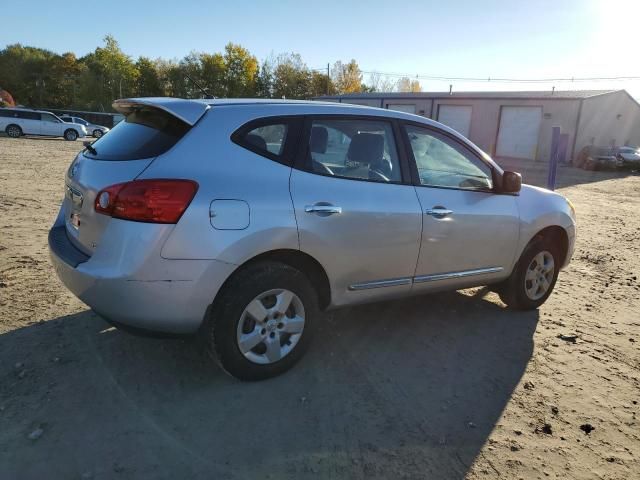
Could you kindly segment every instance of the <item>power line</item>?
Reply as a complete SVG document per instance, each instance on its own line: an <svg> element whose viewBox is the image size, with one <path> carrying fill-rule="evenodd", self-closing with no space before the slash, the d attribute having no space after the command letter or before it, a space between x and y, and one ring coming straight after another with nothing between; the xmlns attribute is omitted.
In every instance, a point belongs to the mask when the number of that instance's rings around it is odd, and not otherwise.
<svg viewBox="0 0 640 480"><path fill-rule="evenodd" d="M402 78L405 77L415 79L431 80L454 81L489 82L537 83L562 82L608 81L640 80L640 76L622 76L600 77L587 77L543 78L526 79L522 78L482 77L468 77L440 76L387 72L360 70L365 74L373 74L385 76Z"/></svg>

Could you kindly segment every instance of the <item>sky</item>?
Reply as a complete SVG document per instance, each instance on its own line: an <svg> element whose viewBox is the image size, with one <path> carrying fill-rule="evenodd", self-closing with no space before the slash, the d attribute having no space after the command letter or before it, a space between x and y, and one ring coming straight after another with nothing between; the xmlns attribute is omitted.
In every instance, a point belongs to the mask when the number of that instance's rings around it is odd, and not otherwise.
<svg viewBox="0 0 640 480"><path fill-rule="evenodd" d="M326 68L327 63L355 58L363 71L444 77L529 79L640 76L640 30L636 25L640 17L640 0L540 0L422 1L406 0L399 2L371 0L365 2L326 0L318 2L292 1L224 1L107 0L94 10L90 1L81 8L61 8L61 3L48 0L29 0L29 8L15 8L3 20L0 32L0 48L16 43L44 48L60 53L71 51L80 56L94 50L106 34L112 34L125 52L135 58L142 55L153 58L179 59L191 52L220 52L228 42L240 43L260 59L283 52L299 53L310 68ZM512 82L419 79L424 91L446 91L451 84L454 91L571 89L627 89L635 98L640 98L640 80L573 82L516 83Z"/></svg>

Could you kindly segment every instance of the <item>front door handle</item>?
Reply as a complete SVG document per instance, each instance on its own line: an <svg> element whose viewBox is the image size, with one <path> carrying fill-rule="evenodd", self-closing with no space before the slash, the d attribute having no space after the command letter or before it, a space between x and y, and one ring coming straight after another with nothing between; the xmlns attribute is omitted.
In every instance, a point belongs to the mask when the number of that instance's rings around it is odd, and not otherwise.
<svg viewBox="0 0 640 480"><path fill-rule="evenodd" d="M436 218L444 218L454 213L453 212L453 211L441 206L434 206L433 208L426 211L425 213Z"/></svg>
<svg viewBox="0 0 640 480"><path fill-rule="evenodd" d="M326 216L336 214L342 214L342 208L340 207L325 203L315 203L317 204L309 205L305 206L305 213L314 213L318 214L322 216Z"/></svg>

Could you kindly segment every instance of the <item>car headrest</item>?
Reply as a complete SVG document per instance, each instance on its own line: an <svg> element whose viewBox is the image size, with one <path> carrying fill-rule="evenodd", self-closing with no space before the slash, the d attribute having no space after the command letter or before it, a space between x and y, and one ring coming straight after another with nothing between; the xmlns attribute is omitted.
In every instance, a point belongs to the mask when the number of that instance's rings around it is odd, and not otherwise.
<svg viewBox="0 0 640 480"><path fill-rule="evenodd" d="M256 134L247 134L246 137L246 141L250 144L258 148L266 151L267 150L267 146L266 142L264 138Z"/></svg>
<svg viewBox="0 0 640 480"><path fill-rule="evenodd" d="M311 152L316 153L325 153L327 149L328 139L328 132L326 128L318 126L314 126L311 130L310 141L310 148Z"/></svg>
<svg viewBox="0 0 640 480"><path fill-rule="evenodd" d="M354 162L365 164L377 163L383 156L384 148L384 138L381 134L365 133L358 133L352 137L347 154L348 159Z"/></svg>

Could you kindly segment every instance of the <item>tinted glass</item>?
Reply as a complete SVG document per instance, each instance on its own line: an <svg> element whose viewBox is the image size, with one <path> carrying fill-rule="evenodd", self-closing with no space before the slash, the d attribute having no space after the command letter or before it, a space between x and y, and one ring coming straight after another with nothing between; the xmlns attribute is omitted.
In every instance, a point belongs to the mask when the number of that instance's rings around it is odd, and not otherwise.
<svg viewBox="0 0 640 480"><path fill-rule="evenodd" d="M313 119L309 142L309 152L311 168L316 173L356 179L384 182L401 182L401 175L396 147L391 124L383 121L361 120L357 119L335 120Z"/></svg>
<svg viewBox="0 0 640 480"><path fill-rule="evenodd" d="M417 167L421 185L477 190L488 190L492 188L492 181L491 168L463 147L445 137L430 130L412 126L406 126L407 132Z"/></svg>
<svg viewBox="0 0 640 480"><path fill-rule="evenodd" d="M267 125L255 128L247 132L242 139L243 143L249 145L258 150L266 151L272 154L280 156L283 152L287 133L287 125L282 123Z"/></svg>
<svg viewBox="0 0 640 480"><path fill-rule="evenodd" d="M21 111L17 110L16 113L15 117L32 120L40 120L40 114L36 112Z"/></svg>
<svg viewBox="0 0 640 480"><path fill-rule="evenodd" d="M88 122L83 119L76 117L74 117L74 122L78 124L85 125L83 126L88 126L89 124Z"/></svg>
<svg viewBox="0 0 640 480"><path fill-rule="evenodd" d="M121 122L112 129L109 134L102 137L92 144L95 153L88 149L83 153L88 157L100 160L131 160L155 157L164 153L172 147L186 134L190 127L185 123L169 114L160 110L148 107L141 107L134 110Z"/></svg>

